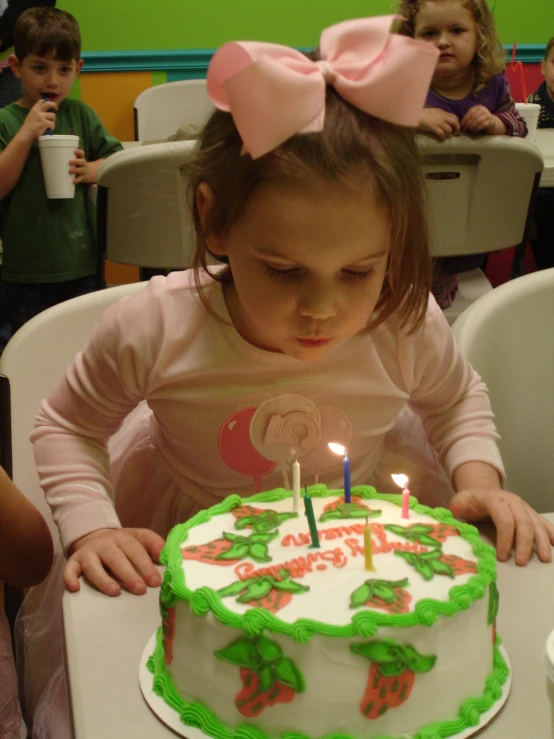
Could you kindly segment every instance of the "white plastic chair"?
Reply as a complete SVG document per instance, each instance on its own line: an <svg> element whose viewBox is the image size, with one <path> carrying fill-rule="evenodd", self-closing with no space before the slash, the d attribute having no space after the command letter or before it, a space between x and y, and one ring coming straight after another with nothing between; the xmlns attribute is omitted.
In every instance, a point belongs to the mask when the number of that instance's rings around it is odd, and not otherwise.
<svg viewBox="0 0 554 739"><path fill-rule="evenodd" d="M188 204L188 180L181 167L195 146L195 141L180 141L135 147L118 152L104 161L97 172L98 192L97 198L99 275L104 275L104 256L113 262L162 269L183 269L190 266L195 243L195 234Z"/></svg>
<svg viewBox="0 0 554 739"><path fill-rule="evenodd" d="M213 105L207 94L205 79L178 81L156 85L145 90L139 94L134 103L135 127L135 140L140 141L154 141L165 139L174 134L178 128L184 124L201 126L214 109Z"/></svg>
<svg viewBox="0 0 554 739"><path fill-rule="evenodd" d="M500 447L507 474L507 489L520 495L536 509L543 512L554 510L554 454L553 450L554 428L554 332L551 327L554 314L554 268L518 277L496 288L480 298L464 312L452 327L455 338L463 354L487 383L497 426L501 437Z"/></svg>
<svg viewBox="0 0 554 739"><path fill-rule="evenodd" d="M56 538L57 530L39 484L32 447L29 438L42 399L50 394L79 350L83 348L94 326L105 309L117 300L145 287L144 281L98 291L59 304L39 314L18 330L8 343L0 359L0 418L1 422L0 449L2 465L18 487L43 515ZM15 588L5 587L5 608L12 627L21 599L21 591Z"/></svg>
<svg viewBox="0 0 554 739"><path fill-rule="evenodd" d="M534 199L543 167L543 158L535 144L525 139L506 136L475 136L461 135L440 141L434 137L419 135L418 144L423 160L428 197L428 209L431 240L431 252L434 257L461 256L491 252L521 244L512 271L512 277L522 273L522 255L528 234L530 207ZM481 270L460 274L458 294L445 314L450 324L472 303L483 294L492 290L492 286Z"/></svg>

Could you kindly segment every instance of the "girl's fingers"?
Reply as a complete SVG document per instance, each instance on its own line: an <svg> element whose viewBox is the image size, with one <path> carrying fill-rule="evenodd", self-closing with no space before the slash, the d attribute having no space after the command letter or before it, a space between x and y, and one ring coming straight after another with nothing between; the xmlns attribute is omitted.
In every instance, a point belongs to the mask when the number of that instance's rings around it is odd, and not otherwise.
<svg viewBox="0 0 554 739"><path fill-rule="evenodd" d="M515 540L515 563L522 566L527 563L531 555L534 541L535 541L535 526L534 521L531 515L531 510L527 504L522 499L517 496L510 497L510 507L516 525Z"/></svg>
<svg viewBox="0 0 554 739"><path fill-rule="evenodd" d="M159 585L161 579L157 569L153 563L150 555L141 543L136 539L129 537L120 543L121 549L136 571L143 579L146 584L152 587Z"/></svg>
<svg viewBox="0 0 554 739"><path fill-rule="evenodd" d="M488 507L488 512L496 528L497 534L497 543L496 541L497 556L500 561L507 561L510 555L515 532L515 523L513 514L506 498L502 497L491 502Z"/></svg>
<svg viewBox="0 0 554 739"><path fill-rule="evenodd" d="M111 541L109 545L97 553L103 565L107 567L118 581L133 594L140 595L146 593L146 584L133 565L129 560L121 547L122 541L115 546ZM85 568L85 573L88 578L88 573Z"/></svg>
<svg viewBox="0 0 554 739"><path fill-rule="evenodd" d="M105 570L101 560L95 552L88 550L82 550L71 557L66 568L66 572L69 568L69 565L73 563L80 568L80 574L85 575L90 582L102 592L110 596L116 596L120 594L121 590L120 586ZM67 585L67 580L64 572L64 579Z"/></svg>
<svg viewBox="0 0 554 739"><path fill-rule="evenodd" d="M554 535L554 526L536 512L531 509L531 514L535 529L534 537L538 557L543 562L550 562L552 559L552 542Z"/></svg>
<svg viewBox="0 0 554 739"><path fill-rule="evenodd" d="M82 569L79 562L76 560L70 559L64 568L63 575L64 584L70 592L77 592L80 588L79 578L82 573Z"/></svg>

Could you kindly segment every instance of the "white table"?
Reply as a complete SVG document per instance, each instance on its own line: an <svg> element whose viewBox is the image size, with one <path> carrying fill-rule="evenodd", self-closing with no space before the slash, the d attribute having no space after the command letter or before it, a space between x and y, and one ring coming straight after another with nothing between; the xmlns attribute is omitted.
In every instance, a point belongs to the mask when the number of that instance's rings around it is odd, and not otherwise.
<svg viewBox="0 0 554 739"><path fill-rule="evenodd" d="M544 159L544 169L541 178L541 186L546 187L554 187L554 128L537 130L535 142L542 154Z"/></svg>
<svg viewBox="0 0 554 739"><path fill-rule="evenodd" d="M126 736L135 739L175 739L175 734L158 720L143 700L138 683L138 663L144 647L160 622L158 611L158 589L151 589L146 596L137 597L126 593L112 599L99 593L83 581L81 591L73 594L65 593L63 603L67 672L76 739L121 739ZM512 561L498 566L498 585L501 596L498 629L510 658L513 673L511 693L505 706L493 721L478 735L480 739L550 739L554 733L552 710L554 695L547 680L543 664L544 647L548 634L554 627L554 563L544 565L535 558L525 568L518 568ZM554 512L546 516L554 522Z"/></svg>

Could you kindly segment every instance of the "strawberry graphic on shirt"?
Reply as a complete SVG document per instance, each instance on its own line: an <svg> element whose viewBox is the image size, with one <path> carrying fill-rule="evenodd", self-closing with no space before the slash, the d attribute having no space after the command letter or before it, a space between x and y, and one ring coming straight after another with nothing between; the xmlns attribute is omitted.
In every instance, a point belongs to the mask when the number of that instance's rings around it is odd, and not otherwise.
<svg viewBox="0 0 554 739"><path fill-rule="evenodd" d="M394 524L385 524L384 529L398 536L405 538L409 541L433 548L439 548L444 541L450 536L459 536L459 531L455 527L447 524L423 524L420 523L407 526L403 526Z"/></svg>
<svg viewBox="0 0 554 739"><path fill-rule="evenodd" d="M349 647L353 653L365 658L370 662L369 676L365 691L360 705L361 712L367 719L372 720L380 718L389 710L399 706L409 698L417 675L431 670L435 665L437 658L433 655L424 655L408 644L402 644L392 639L383 639L353 644Z"/></svg>
<svg viewBox="0 0 554 739"><path fill-rule="evenodd" d="M205 563L226 566L234 565L239 561L248 557L258 562L263 563L272 561L268 553L268 544L279 535L278 531L260 534L254 533L249 536L241 536L233 533L223 532L222 538L211 541L205 544L187 546L182 548L182 557L186 560L193 560Z"/></svg>
<svg viewBox="0 0 554 739"><path fill-rule="evenodd" d="M362 503L362 498L358 496L353 496L350 503L345 503L344 498L338 498L325 505L323 512L319 518L320 523L331 520L358 519L363 519L381 516L382 512L380 509L372 509L368 506Z"/></svg>
<svg viewBox="0 0 554 739"><path fill-rule="evenodd" d="M297 693L305 692L305 681L303 675L295 663L284 655L282 648L277 642L263 635L253 637L241 636L223 649L213 652L217 658L238 666L242 687L235 699L235 704L240 714L249 718L257 716L267 708L278 703L290 703Z"/></svg>
<svg viewBox="0 0 554 739"><path fill-rule="evenodd" d="M411 595L405 588L409 586L409 582L406 577L405 579L394 581L375 579L369 579L365 581L363 585L356 589L351 595L350 608L359 608L363 606L382 609L391 614L409 613L409 605L412 599Z"/></svg>
<svg viewBox="0 0 554 739"><path fill-rule="evenodd" d="M267 575L237 581L217 591L221 598L235 596L238 603L243 603L255 607L260 607L274 613L282 609L291 602L293 595L308 592L310 588L290 579L290 574L285 568L278 572L278 577Z"/></svg>
<svg viewBox="0 0 554 739"><path fill-rule="evenodd" d="M251 527L255 533L265 533L277 528L285 522L292 519L300 517L298 513L290 512L280 512L272 510L256 508L250 505L241 505L232 510L232 512L236 519L235 528L239 530Z"/></svg>
<svg viewBox="0 0 554 739"><path fill-rule="evenodd" d="M453 579L458 575L469 574L476 574L476 563L450 554L443 554L442 549L435 549L430 551L422 553L407 552L396 550L394 554L405 559L408 564L414 567L415 571L419 573L424 580L429 581L433 579L435 575L440 575L449 577Z"/></svg>

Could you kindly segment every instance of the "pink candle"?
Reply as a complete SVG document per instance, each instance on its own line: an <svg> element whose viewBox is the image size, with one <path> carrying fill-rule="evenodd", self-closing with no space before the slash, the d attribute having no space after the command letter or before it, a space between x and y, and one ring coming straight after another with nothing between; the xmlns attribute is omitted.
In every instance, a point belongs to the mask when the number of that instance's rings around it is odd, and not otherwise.
<svg viewBox="0 0 554 739"><path fill-rule="evenodd" d="M410 496L410 492L408 488L408 476L401 474L393 474L392 477L395 483L403 488L402 493L402 510L401 514L402 518L407 519L409 518Z"/></svg>

